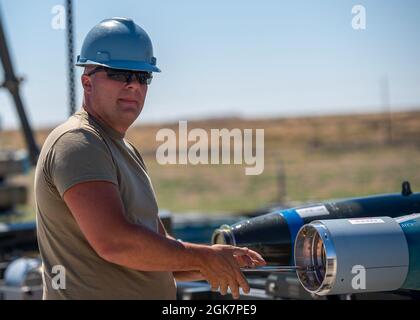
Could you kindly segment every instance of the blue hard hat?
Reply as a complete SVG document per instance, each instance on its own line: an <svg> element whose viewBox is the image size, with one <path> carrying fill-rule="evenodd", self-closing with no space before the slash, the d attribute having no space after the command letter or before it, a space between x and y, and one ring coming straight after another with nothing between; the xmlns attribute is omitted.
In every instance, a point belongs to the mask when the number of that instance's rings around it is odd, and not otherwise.
<svg viewBox="0 0 420 320"><path fill-rule="evenodd" d="M160 70L156 65L156 59L153 55L153 49L151 41L147 33L131 19L127 18L116 17L102 21L90 30L85 39L82 46L81 53L77 58L76 66L98 65L116 69L151 72L160 72Z"/></svg>

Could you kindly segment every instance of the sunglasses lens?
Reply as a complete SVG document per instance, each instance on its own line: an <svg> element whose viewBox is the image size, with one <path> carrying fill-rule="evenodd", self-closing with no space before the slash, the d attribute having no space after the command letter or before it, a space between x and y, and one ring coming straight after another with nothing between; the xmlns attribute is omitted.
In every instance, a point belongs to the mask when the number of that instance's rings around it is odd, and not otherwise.
<svg viewBox="0 0 420 320"><path fill-rule="evenodd" d="M108 77L113 80L120 82L127 82L130 76L124 73L119 73L109 72L111 73L107 73Z"/></svg>
<svg viewBox="0 0 420 320"><path fill-rule="evenodd" d="M137 75L137 80L138 80L140 84L147 84L147 85L151 84L152 78L152 74L150 73L140 73L138 74Z"/></svg>
<svg viewBox="0 0 420 320"><path fill-rule="evenodd" d="M151 83L152 75L151 73L142 73L127 71L111 70L107 70L107 74L110 79L121 82L130 82L135 78L141 84L149 84Z"/></svg>

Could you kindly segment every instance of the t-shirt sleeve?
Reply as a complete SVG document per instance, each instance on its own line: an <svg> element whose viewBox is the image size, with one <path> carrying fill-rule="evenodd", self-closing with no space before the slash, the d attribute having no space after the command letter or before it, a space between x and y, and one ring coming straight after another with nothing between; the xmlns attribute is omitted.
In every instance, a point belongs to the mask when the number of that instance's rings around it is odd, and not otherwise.
<svg viewBox="0 0 420 320"><path fill-rule="evenodd" d="M49 173L53 183L62 198L66 190L79 183L91 181L107 181L118 185L117 173L115 165L109 150L104 141L94 133L83 129L67 132L60 137L49 151L48 162Z"/></svg>

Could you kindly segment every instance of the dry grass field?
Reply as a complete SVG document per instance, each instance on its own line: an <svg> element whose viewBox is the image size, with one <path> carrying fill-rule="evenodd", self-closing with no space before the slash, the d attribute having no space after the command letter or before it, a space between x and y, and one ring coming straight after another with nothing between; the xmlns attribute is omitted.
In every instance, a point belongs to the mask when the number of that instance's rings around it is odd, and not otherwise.
<svg viewBox="0 0 420 320"><path fill-rule="evenodd" d="M210 213L242 213L276 202L294 203L373 194L399 192L402 180L410 180L414 192L420 190L420 112L412 112L392 113L392 131L388 126L388 116L384 114L287 118L257 119L252 120L239 118L215 119L188 122L188 129L201 128L206 130L227 128L252 129L265 129L265 169L261 175L251 176L245 175L245 165L159 165L156 160L156 148L162 143L156 141L156 133L161 128L171 128L178 133L178 123L141 124L130 129L126 137L139 148L144 157L154 184L160 208L178 212L195 211ZM17 131L0 131L0 147L20 148L24 146L21 134ZM28 176L14 178L17 182L27 184L32 191L33 169ZM28 204L22 208L27 214L26 218L33 217L33 195L31 191ZM36 140L41 146L50 129L43 129L36 132Z"/></svg>

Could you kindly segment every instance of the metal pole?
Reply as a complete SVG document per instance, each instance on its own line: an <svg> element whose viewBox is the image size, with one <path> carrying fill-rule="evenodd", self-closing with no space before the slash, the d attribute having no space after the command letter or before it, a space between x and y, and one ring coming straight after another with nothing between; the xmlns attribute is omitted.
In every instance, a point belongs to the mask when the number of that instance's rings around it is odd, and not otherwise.
<svg viewBox="0 0 420 320"><path fill-rule="evenodd" d="M73 19L72 0L66 0L66 20L67 42L67 51L68 55L67 59L68 65L68 84L69 114L70 116L75 113L76 105L75 79L74 70L74 54L73 23Z"/></svg>
<svg viewBox="0 0 420 320"><path fill-rule="evenodd" d="M294 271L307 269L303 267L293 266L263 266L265 267L249 268L242 268L241 271L244 272L289 272Z"/></svg>

